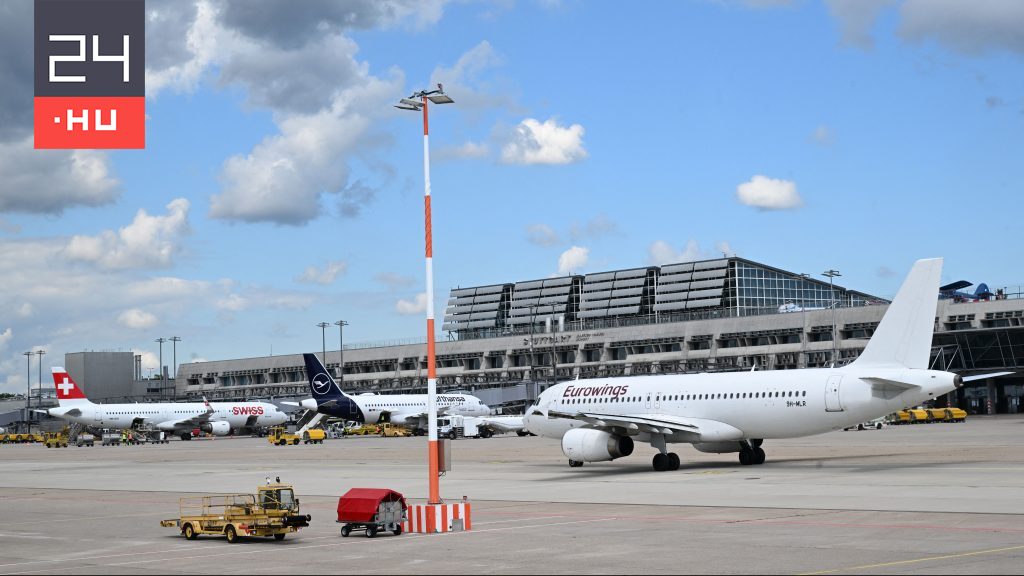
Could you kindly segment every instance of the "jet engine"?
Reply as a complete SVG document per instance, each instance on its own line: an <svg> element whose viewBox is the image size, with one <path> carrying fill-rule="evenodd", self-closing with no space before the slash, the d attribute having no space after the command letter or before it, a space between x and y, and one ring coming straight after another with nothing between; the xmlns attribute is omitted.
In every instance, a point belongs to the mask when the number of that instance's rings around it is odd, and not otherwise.
<svg viewBox="0 0 1024 576"><path fill-rule="evenodd" d="M630 455L633 451L634 445L632 438L599 430L584 428L577 428L566 431L561 442L563 453L571 460L579 462L592 462L607 461Z"/></svg>
<svg viewBox="0 0 1024 576"><path fill-rule="evenodd" d="M216 436L227 436L230 432L230 424L225 421L217 421L215 422L210 422L202 424L200 428L202 431L214 434Z"/></svg>

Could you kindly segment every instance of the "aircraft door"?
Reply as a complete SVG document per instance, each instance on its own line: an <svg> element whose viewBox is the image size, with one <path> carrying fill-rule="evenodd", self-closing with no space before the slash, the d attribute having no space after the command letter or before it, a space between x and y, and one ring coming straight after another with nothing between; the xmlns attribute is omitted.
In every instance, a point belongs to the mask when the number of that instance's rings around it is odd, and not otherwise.
<svg viewBox="0 0 1024 576"><path fill-rule="evenodd" d="M655 402L654 406L655 410L659 410L660 408L661 393L656 391L655 396Z"/></svg>
<svg viewBox="0 0 1024 576"><path fill-rule="evenodd" d="M828 412L838 412L844 410L841 401L840 393L841 375L829 376L825 390L825 410Z"/></svg>
<svg viewBox="0 0 1024 576"><path fill-rule="evenodd" d="M649 410L651 407L651 394L647 392L645 403L645 408Z"/></svg>

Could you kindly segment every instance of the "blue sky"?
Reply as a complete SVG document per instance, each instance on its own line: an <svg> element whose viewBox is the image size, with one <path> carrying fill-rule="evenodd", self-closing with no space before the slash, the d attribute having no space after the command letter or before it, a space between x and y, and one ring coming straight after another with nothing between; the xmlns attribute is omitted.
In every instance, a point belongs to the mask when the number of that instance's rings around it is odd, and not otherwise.
<svg viewBox="0 0 1024 576"><path fill-rule="evenodd" d="M25 389L24 351L44 348L44 365L61 363L65 352L92 349L136 350L155 369L158 337L181 336L178 362L319 350L319 321L348 320L347 343L423 337L422 143L420 117L390 107L400 98L441 81L457 104L431 109L436 309L440 324L449 288L625 268L734 254L797 272L839 269L843 286L890 297L915 258L945 256L944 280L986 281L991 287L1024 285L1020 225L1024 139L1024 4L1014 0L698 0L623 4L608 2L421 2L147 1L147 149L140 151L36 151L31 149L31 1L15 0L0 6L0 83L0 346L0 392ZM328 347L337 347L337 328L328 331Z"/></svg>

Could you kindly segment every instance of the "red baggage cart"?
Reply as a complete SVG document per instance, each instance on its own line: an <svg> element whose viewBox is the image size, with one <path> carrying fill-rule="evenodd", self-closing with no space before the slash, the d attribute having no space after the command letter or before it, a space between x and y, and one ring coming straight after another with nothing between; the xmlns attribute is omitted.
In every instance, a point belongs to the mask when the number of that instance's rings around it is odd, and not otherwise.
<svg viewBox="0 0 1024 576"><path fill-rule="evenodd" d="M337 522L342 524L340 531L342 537L347 537L353 529L364 529L367 537L373 537L379 532L390 531L396 536L401 534L407 517L407 506L403 495L390 489L370 488L353 488L339 498L337 509Z"/></svg>

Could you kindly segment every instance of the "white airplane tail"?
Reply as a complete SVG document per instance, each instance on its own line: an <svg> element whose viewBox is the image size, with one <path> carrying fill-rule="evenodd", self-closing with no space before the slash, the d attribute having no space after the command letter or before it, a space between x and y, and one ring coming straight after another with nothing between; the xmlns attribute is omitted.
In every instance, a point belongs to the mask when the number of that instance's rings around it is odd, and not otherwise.
<svg viewBox="0 0 1024 576"><path fill-rule="evenodd" d="M934 330L934 324L943 258L917 260L864 350L853 364L860 368L871 366L902 368L927 369Z"/></svg>

